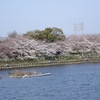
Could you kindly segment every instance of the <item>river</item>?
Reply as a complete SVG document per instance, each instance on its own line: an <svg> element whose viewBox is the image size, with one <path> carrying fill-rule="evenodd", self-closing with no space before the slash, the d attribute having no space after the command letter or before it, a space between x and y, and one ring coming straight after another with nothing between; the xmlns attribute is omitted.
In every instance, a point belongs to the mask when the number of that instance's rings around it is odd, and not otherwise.
<svg viewBox="0 0 100 100"><path fill-rule="evenodd" d="M34 70L38 72L48 72L52 74L48 76L37 77L29 78L9 78L7 74L13 70L0 70L0 75L2 75L2 79L0 81L0 100L100 100L100 63L86 63L84 64L73 64L69 65L53 66L43 67L39 67L20 69L22 71L30 71Z"/></svg>

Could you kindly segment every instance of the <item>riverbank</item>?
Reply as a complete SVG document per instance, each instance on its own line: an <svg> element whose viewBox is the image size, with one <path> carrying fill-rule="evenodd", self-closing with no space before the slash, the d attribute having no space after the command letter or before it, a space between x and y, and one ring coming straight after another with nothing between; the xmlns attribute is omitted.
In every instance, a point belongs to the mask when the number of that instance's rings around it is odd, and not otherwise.
<svg viewBox="0 0 100 100"><path fill-rule="evenodd" d="M7 63L0 65L0 70L5 69L12 69L23 68L36 67L50 66L58 65L71 64L85 63L98 62L100 62L100 58L90 58L88 59L84 59L70 60L64 60L50 61L36 62L28 62L30 63L26 62L28 63L23 62L25 63L21 63L13 64L14 63L10 64L5 64Z"/></svg>

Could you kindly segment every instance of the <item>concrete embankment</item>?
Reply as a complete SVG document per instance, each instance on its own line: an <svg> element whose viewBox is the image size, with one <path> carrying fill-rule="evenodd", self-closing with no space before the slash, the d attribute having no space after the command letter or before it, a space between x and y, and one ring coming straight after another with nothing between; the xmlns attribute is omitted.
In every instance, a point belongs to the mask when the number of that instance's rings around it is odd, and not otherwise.
<svg viewBox="0 0 100 100"><path fill-rule="evenodd" d="M87 60L81 59L77 59L79 60L69 60L71 61L67 60L64 60L60 61L62 60L58 61L52 61L48 62L50 61L46 62L35 62L27 63L23 63L19 64L21 63L16 64L12 64L6 65L6 64L1 66L0 64L0 69L12 69L23 68L36 67L42 66L40 67L45 66L49 66L58 65L71 64L85 63L98 62L100 62L100 59L91 59Z"/></svg>

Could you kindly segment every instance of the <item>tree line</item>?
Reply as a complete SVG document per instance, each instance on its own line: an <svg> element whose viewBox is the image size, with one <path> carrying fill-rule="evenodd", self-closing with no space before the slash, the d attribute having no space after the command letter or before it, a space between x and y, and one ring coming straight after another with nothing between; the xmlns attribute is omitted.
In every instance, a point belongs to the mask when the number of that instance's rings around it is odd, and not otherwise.
<svg viewBox="0 0 100 100"><path fill-rule="evenodd" d="M52 28L46 28L43 30L39 30L29 31L24 34L23 35L32 39L33 38L37 40L43 40L47 42L54 42L62 40L62 42L65 38L65 36L62 30L63 29L61 29L54 27Z"/></svg>

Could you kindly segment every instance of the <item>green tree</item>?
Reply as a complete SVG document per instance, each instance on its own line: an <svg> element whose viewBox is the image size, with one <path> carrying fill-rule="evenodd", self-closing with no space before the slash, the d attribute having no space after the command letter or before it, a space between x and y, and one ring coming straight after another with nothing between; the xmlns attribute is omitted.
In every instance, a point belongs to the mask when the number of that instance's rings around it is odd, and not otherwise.
<svg viewBox="0 0 100 100"><path fill-rule="evenodd" d="M28 36L35 39L40 40L45 40L47 42L54 42L60 40L64 40L65 38L65 36L62 30L58 28L54 27L52 28L45 28L45 29L41 31L42 30L36 30L27 32L27 33L23 35Z"/></svg>
<svg viewBox="0 0 100 100"><path fill-rule="evenodd" d="M35 38L34 37L33 31L28 31L28 32L23 35L23 36L31 38Z"/></svg>
<svg viewBox="0 0 100 100"><path fill-rule="evenodd" d="M59 40L64 40L65 38L65 36L62 30L63 29L61 29L54 27L52 29L52 33L55 34L56 34L56 39Z"/></svg>
<svg viewBox="0 0 100 100"><path fill-rule="evenodd" d="M49 34L48 37L48 42L55 42L56 40L56 35L54 34Z"/></svg>

